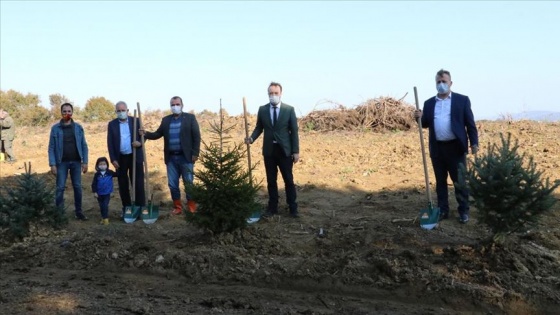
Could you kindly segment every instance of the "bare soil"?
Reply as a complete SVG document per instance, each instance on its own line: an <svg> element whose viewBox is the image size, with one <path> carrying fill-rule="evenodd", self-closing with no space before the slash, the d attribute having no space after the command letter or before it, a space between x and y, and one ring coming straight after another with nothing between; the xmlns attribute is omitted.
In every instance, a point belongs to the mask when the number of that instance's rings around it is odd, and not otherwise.
<svg viewBox="0 0 560 315"><path fill-rule="evenodd" d="M111 224L106 226L99 225L99 209L90 191L93 164L83 178L84 207L88 222L71 221L65 230L57 231L39 228L21 242L9 244L4 240L0 246L0 314L483 314L560 314L560 203L532 230L511 235L505 245L488 245L489 229L476 221L476 209L472 209L473 219L464 226L455 218L444 221L433 231L422 230L414 219L418 211L427 206L418 133L415 129L405 132L301 132L301 160L294 169L302 218L292 220L284 208L280 216L260 221L237 233L213 236L190 225L184 218L170 215L171 202L167 187L161 140L147 143L150 176L161 211L160 219L153 226L138 222L127 224L119 221L120 200L117 192L111 202ZM499 139L498 132L511 132L520 142L520 150L534 156L539 168L554 181L560 179L560 123L508 122L479 122L481 150ZM48 127L20 127L14 146L19 161L14 164L0 163L0 185L8 185L23 169L23 161L30 161L34 171L54 184L47 162ZM85 125L91 164L100 156L107 156L105 123ZM252 161L259 163L253 176L266 183L259 139L251 149ZM244 136L242 117L230 117L227 122L239 124L232 136L238 143ZM72 189L68 181L66 196L69 216L74 211ZM160 119L147 117L148 129L154 129ZM208 136L208 124L203 122L203 138ZM266 204L265 188L258 197ZM450 203L456 206L451 188ZM433 192L433 172L429 166Z"/></svg>

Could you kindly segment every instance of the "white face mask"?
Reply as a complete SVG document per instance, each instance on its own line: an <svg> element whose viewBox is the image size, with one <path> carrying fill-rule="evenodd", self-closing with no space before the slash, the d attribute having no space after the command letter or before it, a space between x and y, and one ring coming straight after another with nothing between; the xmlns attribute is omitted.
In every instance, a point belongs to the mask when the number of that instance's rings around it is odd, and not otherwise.
<svg viewBox="0 0 560 315"><path fill-rule="evenodd" d="M181 106L171 106L171 110L173 114L180 114L182 111Z"/></svg>
<svg viewBox="0 0 560 315"><path fill-rule="evenodd" d="M128 113L126 112L117 112L117 117L119 120L123 120L127 119Z"/></svg>
<svg viewBox="0 0 560 315"><path fill-rule="evenodd" d="M276 95L271 95L270 97L269 95L269 100L272 105L278 105L280 102L280 96Z"/></svg>
<svg viewBox="0 0 560 315"><path fill-rule="evenodd" d="M100 165L99 164L98 169L103 172L107 170L107 166L105 165Z"/></svg>
<svg viewBox="0 0 560 315"><path fill-rule="evenodd" d="M447 83L441 82L436 85L436 90L437 88L438 93L443 94L447 94L445 93L449 92L449 85Z"/></svg>

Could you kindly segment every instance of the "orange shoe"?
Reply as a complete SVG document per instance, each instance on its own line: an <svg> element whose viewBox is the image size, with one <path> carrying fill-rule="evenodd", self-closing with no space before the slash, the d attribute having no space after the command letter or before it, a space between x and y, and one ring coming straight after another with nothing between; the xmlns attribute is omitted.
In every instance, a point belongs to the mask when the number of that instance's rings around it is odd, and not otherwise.
<svg viewBox="0 0 560 315"><path fill-rule="evenodd" d="M197 204L193 201L195 200L188 200L187 203L188 209L191 213L195 213L197 208Z"/></svg>
<svg viewBox="0 0 560 315"><path fill-rule="evenodd" d="M180 200L174 200L173 203L174 203L174 207L171 213L174 215L178 215L182 214L182 205Z"/></svg>

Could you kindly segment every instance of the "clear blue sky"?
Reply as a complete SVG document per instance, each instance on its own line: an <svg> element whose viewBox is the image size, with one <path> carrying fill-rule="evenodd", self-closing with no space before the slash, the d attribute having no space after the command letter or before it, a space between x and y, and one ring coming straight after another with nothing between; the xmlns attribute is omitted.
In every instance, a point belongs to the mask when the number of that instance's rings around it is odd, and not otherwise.
<svg viewBox="0 0 560 315"><path fill-rule="evenodd" d="M470 96L476 118L494 118L502 114L536 110L560 111L560 103L555 93L560 84L560 2L554 1L444 1L423 2L419 1L311 1L307 2L263 1L192 2L187 1L1 1L0 32L0 88L39 94L43 105L49 106L48 95L56 93L64 94L78 106L83 106L91 96L103 96L114 102L123 100L133 105L138 101L147 109L168 109L170 96L183 96L186 109L218 111L220 98L229 114L242 113L242 96L247 97L249 112L255 113L259 105L269 102L266 91L269 81L278 81L284 85L283 101L296 107L298 117L316 109L332 108L325 100L352 107L370 98L382 96L401 97L407 93L406 101L413 103L413 86L417 86L421 102L435 94L434 74L442 67L451 71L454 91Z"/></svg>

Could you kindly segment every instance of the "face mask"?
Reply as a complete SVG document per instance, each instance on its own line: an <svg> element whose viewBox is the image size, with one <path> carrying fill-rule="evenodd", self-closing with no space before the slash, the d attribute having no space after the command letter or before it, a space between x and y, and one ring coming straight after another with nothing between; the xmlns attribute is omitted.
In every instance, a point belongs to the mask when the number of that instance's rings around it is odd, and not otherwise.
<svg viewBox="0 0 560 315"><path fill-rule="evenodd" d="M280 96L276 95L271 95L273 96L269 96L269 100L272 105L278 105L280 102Z"/></svg>
<svg viewBox="0 0 560 315"><path fill-rule="evenodd" d="M126 112L117 112L117 116L119 120L126 120L128 115L128 113Z"/></svg>
<svg viewBox="0 0 560 315"><path fill-rule="evenodd" d="M445 94L449 91L449 87L447 83L445 83L441 82L436 85L437 90L439 94Z"/></svg>
<svg viewBox="0 0 560 315"><path fill-rule="evenodd" d="M171 106L171 110L173 114L180 114L182 111L181 106Z"/></svg>
<svg viewBox="0 0 560 315"><path fill-rule="evenodd" d="M62 118L65 122L67 122L71 119L72 115L71 113L66 113L68 114L64 114L63 113Z"/></svg>
<svg viewBox="0 0 560 315"><path fill-rule="evenodd" d="M105 165L99 165L98 168L100 171L105 171L107 170L107 166Z"/></svg>

